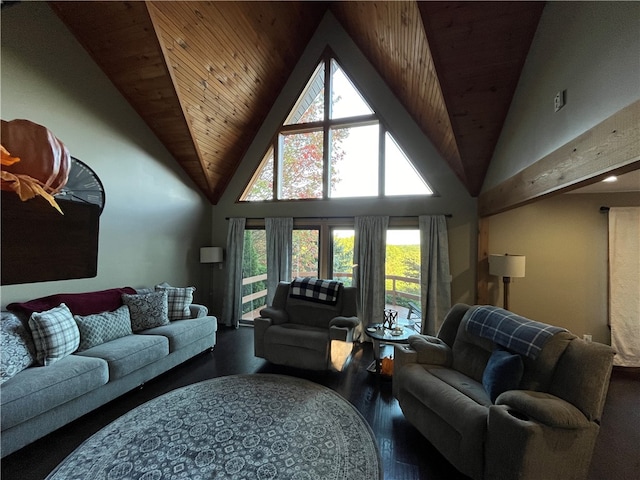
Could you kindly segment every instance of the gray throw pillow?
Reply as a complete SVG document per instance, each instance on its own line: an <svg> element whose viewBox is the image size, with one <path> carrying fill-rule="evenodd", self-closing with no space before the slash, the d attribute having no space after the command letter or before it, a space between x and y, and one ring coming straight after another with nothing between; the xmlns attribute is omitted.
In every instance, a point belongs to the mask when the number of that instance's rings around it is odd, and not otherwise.
<svg viewBox="0 0 640 480"><path fill-rule="evenodd" d="M36 360L35 346L30 332L18 317L12 313L3 311L1 315L0 324L0 384L11 378L21 371L32 365Z"/></svg>
<svg viewBox="0 0 640 480"><path fill-rule="evenodd" d="M84 316L75 315L74 318L78 326L80 333L80 339L79 352L107 342L111 340L132 334L132 329L130 316L128 306L124 305L114 311L110 312L105 312Z"/></svg>
<svg viewBox="0 0 640 480"><path fill-rule="evenodd" d="M195 287L173 287L166 284L160 284L155 287L155 291L166 291L168 295L169 318L171 321L187 319L191 318L190 306L193 301L193 294L195 290Z"/></svg>
<svg viewBox="0 0 640 480"><path fill-rule="evenodd" d="M29 326L32 333L37 355L37 360L40 365L48 366L76 351L79 345L80 340L80 336L78 328L72 314L66 305L63 303L58 306L43 312L37 312L32 314L29 320Z"/></svg>
<svg viewBox="0 0 640 480"><path fill-rule="evenodd" d="M168 296L166 291L137 295L122 294L122 298L124 305L128 306L130 314L132 331L135 332L168 324L169 323L168 310Z"/></svg>

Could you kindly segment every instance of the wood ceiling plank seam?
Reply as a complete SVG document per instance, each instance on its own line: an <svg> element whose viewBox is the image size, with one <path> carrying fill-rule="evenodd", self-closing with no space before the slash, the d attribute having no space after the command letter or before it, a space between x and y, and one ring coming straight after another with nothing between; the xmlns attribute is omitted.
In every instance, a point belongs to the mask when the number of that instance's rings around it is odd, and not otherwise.
<svg viewBox="0 0 640 480"><path fill-rule="evenodd" d="M220 82L214 82L215 88L211 87L214 92L214 98L219 102L227 100L229 104L227 108L233 109L238 107L235 105L239 105L248 110L252 111L254 107L251 104L247 103L246 99L241 98L237 95L227 93L227 90L218 88L216 84ZM256 96L251 93L250 98L255 98ZM246 92L247 89L243 90Z"/></svg>
<svg viewBox="0 0 640 480"><path fill-rule="evenodd" d="M210 53L201 49L200 45L210 43L210 39L212 38L216 39L222 52L224 43L224 34L221 38L220 34L225 32L220 28L209 28L209 24L203 24L203 28L209 33L211 37L206 37L198 30L189 32L192 36L188 38L187 42L190 49L196 52L199 52L199 57L208 60ZM237 67L237 71L246 71L245 68L252 63L250 62L241 63L232 56L228 56L225 62L229 65L235 63ZM247 87L253 87L255 80L250 81L252 82L247 82ZM206 65L202 65L203 70L210 72ZM256 71L254 76L257 77L260 73L264 74L265 73ZM206 64L211 64L214 62L207 61ZM176 27L183 31L184 25L183 28Z"/></svg>
<svg viewBox="0 0 640 480"><path fill-rule="evenodd" d="M161 25L163 38L174 68L174 73L180 76L181 86L191 85L195 88L197 84L202 86L202 81L206 81L205 75L208 77L210 73L204 65L198 65L193 59L193 49L186 51L178 42L175 38L174 33L169 31L167 26ZM199 79L200 81L194 80L194 77Z"/></svg>
<svg viewBox="0 0 640 480"><path fill-rule="evenodd" d="M250 59L256 60L261 69L258 72L262 78L268 78L270 73L282 70L286 65L280 53L281 45L276 48L267 48L263 40L269 37L267 34L256 32L240 13L233 15L220 13L220 22L227 26L221 30L226 32L233 45L239 45L245 47L243 51L248 63ZM252 58L251 54L252 51L256 53ZM223 5L216 5L217 9ZM229 7L229 5L224 5L224 7Z"/></svg>
<svg viewBox="0 0 640 480"><path fill-rule="evenodd" d="M187 88L182 88L182 94L186 103L184 104L190 106L189 113L195 117L206 121L208 118L211 122L218 123L221 125L227 124L230 126L235 125L239 128L247 128L246 124L242 119L232 113L232 110L224 109L214 109L205 111L200 101L199 93L195 94ZM234 118L239 118L238 120L229 121ZM218 119L223 119L219 123Z"/></svg>
<svg viewBox="0 0 640 480"><path fill-rule="evenodd" d="M197 91L202 94L202 98L197 99L198 102L212 103L216 106L228 110L232 110L237 108L234 102L238 101L238 96L233 94L230 86L221 86L215 82L207 83L205 88L201 82L195 79L198 75L191 66L185 63L189 58L179 54L175 54L172 58L172 64L176 69L175 73L179 82L183 89L190 89L191 92ZM212 94L207 96L207 91ZM241 102L245 107L247 105Z"/></svg>
<svg viewBox="0 0 640 480"><path fill-rule="evenodd" d="M147 10L153 29L154 35L160 47L166 66L168 75L169 75L176 91L177 98L182 110L183 118L182 120L186 126L193 143L196 155L200 163L203 175L205 179L205 186L204 193L211 202L215 204L217 200L212 194L213 190L213 186L206 169L202 161L202 155L198 148L198 144L196 139L191 131L191 126L189 122L180 97L180 92L174 77L172 67L170 63L170 59L161 38L161 34L156 26L158 25L158 16L161 15L152 2L146 1Z"/></svg>

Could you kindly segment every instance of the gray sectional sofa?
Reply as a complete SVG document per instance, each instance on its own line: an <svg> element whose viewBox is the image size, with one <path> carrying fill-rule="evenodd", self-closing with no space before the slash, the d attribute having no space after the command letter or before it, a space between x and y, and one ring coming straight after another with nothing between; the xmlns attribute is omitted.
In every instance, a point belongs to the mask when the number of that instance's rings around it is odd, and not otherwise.
<svg viewBox="0 0 640 480"><path fill-rule="evenodd" d="M523 318L496 307L457 304L448 312L437 337L417 335L409 338L409 345L396 345L395 352L393 391L405 416L457 469L475 480L573 480L586 479L608 389L614 351L608 345L585 342L564 329Z"/></svg>
<svg viewBox="0 0 640 480"><path fill-rule="evenodd" d="M38 439L202 352L213 347L216 341L217 319L213 316L208 316L206 307L190 303L181 297L182 306L172 313L170 300L167 311L152 311L146 314L132 303L123 309L123 296L136 300L152 294L155 290L136 291L128 287L84 294L61 294L22 304L8 305L11 311L2 311L2 383L0 387L1 453L3 457ZM30 308L40 309L64 303L77 321L84 320L84 324L79 323L80 344L88 348L61 355L53 361L40 358L34 339ZM118 311L130 316L133 329L117 332L112 327L95 329L94 325L106 324L99 314L104 307L108 319ZM165 319L156 326L139 330L147 321L145 315L153 317L159 313ZM135 328L134 315L141 323Z"/></svg>

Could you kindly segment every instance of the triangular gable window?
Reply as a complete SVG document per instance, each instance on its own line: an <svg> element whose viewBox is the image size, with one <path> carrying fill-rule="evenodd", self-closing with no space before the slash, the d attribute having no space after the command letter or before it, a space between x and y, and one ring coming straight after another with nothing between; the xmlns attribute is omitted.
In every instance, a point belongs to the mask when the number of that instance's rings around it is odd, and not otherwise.
<svg viewBox="0 0 640 480"><path fill-rule="evenodd" d="M385 196L412 195L432 195L433 191L424 181L404 152L390 133L387 131L385 142Z"/></svg>
<svg viewBox="0 0 640 480"><path fill-rule="evenodd" d="M266 153L240 199L249 202L275 200L316 199L410 195L432 195L432 191L384 125L376 113L331 53L327 52L314 71Z"/></svg>

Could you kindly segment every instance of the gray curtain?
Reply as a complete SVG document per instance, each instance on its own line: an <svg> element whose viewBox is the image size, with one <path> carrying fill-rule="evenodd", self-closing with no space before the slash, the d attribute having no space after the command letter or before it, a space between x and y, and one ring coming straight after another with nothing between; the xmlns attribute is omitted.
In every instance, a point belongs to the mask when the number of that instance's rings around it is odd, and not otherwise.
<svg viewBox="0 0 640 480"><path fill-rule="evenodd" d="M428 215L419 217L419 222L421 241L421 287L422 321L421 334L436 335L443 321L445 315L451 307L451 279L449 261L448 236L445 215Z"/></svg>
<svg viewBox="0 0 640 480"><path fill-rule="evenodd" d="M364 328L373 323L382 323L385 305L385 274L386 236L389 218L385 216L366 216L355 218L354 264L357 265L354 285L358 287L359 304L358 309L358 315Z"/></svg>
<svg viewBox="0 0 640 480"><path fill-rule="evenodd" d="M271 305L277 286L280 281L291 281L291 275L293 218L265 218L266 237L267 249L267 305Z"/></svg>
<svg viewBox="0 0 640 480"><path fill-rule="evenodd" d="M223 313L223 323L228 326L232 326L238 328L240 320L242 316L242 285L243 275L242 271L243 257L244 234L246 218L231 218L229 222L226 250L227 248L227 265Z"/></svg>

